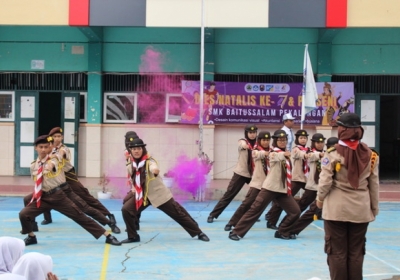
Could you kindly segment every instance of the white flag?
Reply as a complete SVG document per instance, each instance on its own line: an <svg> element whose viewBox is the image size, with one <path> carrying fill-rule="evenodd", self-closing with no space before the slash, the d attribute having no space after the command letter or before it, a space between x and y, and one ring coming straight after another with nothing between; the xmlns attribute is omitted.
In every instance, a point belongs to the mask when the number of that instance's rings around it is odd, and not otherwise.
<svg viewBox="0 0 400 280"><path fill-rule="evenodd" d="M317 108L316 103L318 99L318 96L311 63L308 51L308 44L306 44L305 49L304 57L303 78L302 102L301 119L302 124L305 119L305 115L313 110Z"/></svg>

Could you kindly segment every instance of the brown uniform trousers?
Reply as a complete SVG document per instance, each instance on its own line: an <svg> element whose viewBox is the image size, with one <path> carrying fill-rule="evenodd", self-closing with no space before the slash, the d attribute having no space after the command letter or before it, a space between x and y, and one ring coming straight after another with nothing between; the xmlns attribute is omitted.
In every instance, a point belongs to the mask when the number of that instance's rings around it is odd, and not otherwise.
<svg viewBox="0 0 400 280"><path fill-rule="evenodd" d="M157 208L161 210L179 224L193 237L200 234L202 232L199 227L197 223L183 207L177 202L172 198ZM137 215L135 195L133 192L129 192L123 200L122 215L127 228L128 238L137 238L137 232L135 222L137 219ZM141 211L144 209L139 208Z"/></svg>
<svg viewBox="0 0 400 280"><path fill-rule="evenodd" d="M68 184L67 184L61 188L65 193L70 200L77 206L87 215L91 217L100 223L100 224L105 225L110 223L110 220L97 210L92 207L91 207L79 196L72 190L68 182ZM30 202L33 195L34 194L30 194L24 197L24 204L25 206ZM51 218L50 210L44 212L45 219L48 221L45 214L50 215L48 216L51 220Z"/></svg>
<svg viewBox="0 0 400 280"><path fill-rule="evenodd" d="M103 228L90 218L85 215L67 196L60 186L48 192L43 192L41 199L41 206L37 208L36 201L26 206L20 211L19 216L22 228L22 234L26 234L32 232L32 226L31 222L39 215L45 212L53 209L63 214L73 220L94 236L97 239L103 235L106 230Z"/></svg>
<svg viewBox="0 0 400 280"><path fill-rule="evenodd" d="M305 229L308 225L314 221L314 214L320 214L321 210L317 207L315 201L317 192L316 191L308 190L306 189L302 197L299 201L298 203L301 211L302 212L306 210L309 205L311 207L298 219L293 227L292 232L293 233L298 235L301 231Z"/></svg>
<svg viewBox="0 0 400 280"><path fill-rule="evenodd" d="M258 195L260 191L260 190L256 188L250 187L247 193L245 198L241 204L235 212L231 218L228 223L230 225L235 226L245 213L248 211Z"/></svg>
<svg viewBox="0 0 400 280"><path fill-rule="evenodd" d="M212 211L209 215L210 216L214 218L218 218L220 214L221 214L234 198L240 191L244 185L245 184L249 184L251 180L251 178L244 177L234 173L234 174L228 186L227 190L223 196L218 202Z"/></svg>
<svg viewBox="0 0 400 280"><path fill-rule="evenodd" d="M282 235L289 236L293 225L300 215L300 210L298 205L294 199L293 196L282 193L270 191L264 188L262 188L251 207L243 216L236 225L232 233L237 235L243 238L246 234L258 219L271 201L275 199L287 214L287 218L284 222L279 225L278 232Z"/></svg>
<svg viewBox="0 0 400 280"><path fill-rule="evenodd" d="M332 280L362 280L362 270L364 257L366 250L366 239L365 237L369 223L359 223L326 220L324 221L325 237L325 252L327 255L327 260L330 272L330 276Z"/></svg>
<svg viewBox="0 0 400 280"><path fill-rule="evenodd" d="M281 215L283 209L280 206L278 202L277 204L275 200L273 204L273 205L269 211L267 212L266 217L267 221L272 225L277 225L277 223ZM306 183L300 182L292 181L292 196L294 196L298 193L300 189L305 189Z"/></svg>

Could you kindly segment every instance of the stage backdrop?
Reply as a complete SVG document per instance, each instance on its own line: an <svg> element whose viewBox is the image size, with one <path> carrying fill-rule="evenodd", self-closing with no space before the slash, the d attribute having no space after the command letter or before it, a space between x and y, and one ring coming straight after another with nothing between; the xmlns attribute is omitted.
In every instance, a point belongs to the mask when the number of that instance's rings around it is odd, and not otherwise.
<svg viewBox="0 0 400 280"><path fill-rule="evenodd" d="M296 123L300 123L302 95L301 97L302 83L273 84L257 83L211 82L205 82L204 91L204 110L203 123L208 124L247 123L282 123L282 116L286 113L291 113L296 119ZM318 92L317 108L306 115L305 124L320 125L335 125L336 118L345 112L354 112L354 87L353 83L316 83ZM200 81L182 81L181 123L199 124Z"/></svg>

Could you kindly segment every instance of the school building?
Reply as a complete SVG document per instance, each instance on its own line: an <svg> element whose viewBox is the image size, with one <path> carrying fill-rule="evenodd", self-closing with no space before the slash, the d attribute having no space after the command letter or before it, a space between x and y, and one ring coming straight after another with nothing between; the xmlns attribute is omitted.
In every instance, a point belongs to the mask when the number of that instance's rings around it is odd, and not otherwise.
<svg viewBox="0 0 400 280"><path fill-rule="evenodd" d="M170 115L168 104L181 95L183 81L200 81L202 6L204 2L204 78L206 82L287 83L302 83L303 77L304 47L307 43L316 82L350 82L354 83L354 111L360 114L366 128L369 145L380 152L381 179L400 179L400 32L400 2L396 0L189 0L53 0L18 0L10 1L0 0L0 175L7 176L29 175L29 165L35 157L33 142L37 136L48 133L52 127L61 126L64 130L65 143L72 149L79 177L100 177L104 174L113 177L125 177L124 158L124 133L133 129L145 142L149 151L158 160L163 174L169 170L183 153L190 158L197 157L200 137L198 124L181 124L178 117ZM205 124L203 131L203 150L215 162L212 172L213 179L230 179L237 160L237 140L243 137L244 123ZM338 135L336 128L326 125L305 125L310 134L321 132L327 137ZM282 123L260 124L259 129L273 131L281 127Z"/></svg>

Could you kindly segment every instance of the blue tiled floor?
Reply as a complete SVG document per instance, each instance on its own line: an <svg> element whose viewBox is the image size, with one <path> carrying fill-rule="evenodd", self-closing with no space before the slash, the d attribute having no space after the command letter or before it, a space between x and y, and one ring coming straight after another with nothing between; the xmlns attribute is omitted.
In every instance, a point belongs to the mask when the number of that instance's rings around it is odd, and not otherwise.
<svg viewBox="0 0 400 280"><path fill-rule="evenodd" d="M258 222L243 239L238 242L228 239L228 233L222 229L241 202L234 200L215 223L209 224L205 220L217 201L201 202L186 201L181 203L199 224L201 229L210 237L211 241L207 243L190 237L181 227L159 210L150 207L143 212L140 232L141 242L114 246L106 245L102 236L98 241L72 221L54 211L52 224L40 227L37 237L39 243L26 248L27 252L35 251L51 255L54 262L54 271L62 280L81 279L89 280L102 279L274 279L308 279L315 277L322 279L330 279L323 247L323 221L317 221L308 227L296 240L284 241L273 237L274 231L265 228L265 221ZM381 211L376 221L370 224L367 239L367 252L364 264L364 279L389 279L400 274L400 221L400 203L380 203ZM6 235L21 238L18 213L22 206L22 197L0 197L0 236ZM120 211L122 200L106 200L102 202L114 214L123 233L115 235L121 240L126 238L125 228ZM38 217L39 223L43 217Z"/></svg>

